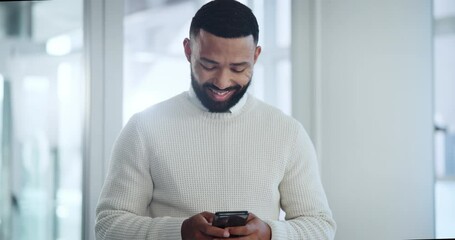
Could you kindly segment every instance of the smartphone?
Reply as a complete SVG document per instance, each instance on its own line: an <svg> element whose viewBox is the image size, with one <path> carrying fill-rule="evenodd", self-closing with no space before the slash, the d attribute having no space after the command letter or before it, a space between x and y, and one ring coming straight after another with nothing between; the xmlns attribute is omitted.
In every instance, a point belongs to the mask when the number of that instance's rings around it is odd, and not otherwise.
<svg viewBox="0 0 455 240"><path fill-rule="evenodd" d="M217 227L224 228L229 227L242 226L246 225L247 220L249 215L248 211L224 211L220 212L216 212L215 215L212 225Z"/></svg>

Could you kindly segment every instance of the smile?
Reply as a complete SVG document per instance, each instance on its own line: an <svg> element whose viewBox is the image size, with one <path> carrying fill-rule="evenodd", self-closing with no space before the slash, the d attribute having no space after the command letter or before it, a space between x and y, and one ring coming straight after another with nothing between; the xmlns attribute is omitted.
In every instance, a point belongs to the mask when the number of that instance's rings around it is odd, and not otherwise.
<svg viewBox="0 0 455 240"><path fill-rule="evenodd" d="M218 102L225 101L226 101L232 96L235 91L234 89L230 89L226 90L217 89L209 87L208 90L209 90L208 92L210 96L213 100Z"/></svg>
<svg viewBox="0 0 455 240"><path fill-rule="evenodd" d="M210 89L211 91L216 94L222 96L227 94L231 91L227 90L218 90L211 88Z"/></svg>

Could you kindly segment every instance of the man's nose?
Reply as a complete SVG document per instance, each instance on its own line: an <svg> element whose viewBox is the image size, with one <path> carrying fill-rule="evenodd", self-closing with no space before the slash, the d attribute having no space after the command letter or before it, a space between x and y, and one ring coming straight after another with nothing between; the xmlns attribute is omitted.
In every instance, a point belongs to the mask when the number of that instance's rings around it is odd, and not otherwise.
<svg viewBox="0 0 455 240"><path fill-rule="evenodd" d="M222 90L227 88L231 86L233 81L232 79L230 70L222 69L220 69L217 73L217 74L213 83L215 86Z"/></svg>

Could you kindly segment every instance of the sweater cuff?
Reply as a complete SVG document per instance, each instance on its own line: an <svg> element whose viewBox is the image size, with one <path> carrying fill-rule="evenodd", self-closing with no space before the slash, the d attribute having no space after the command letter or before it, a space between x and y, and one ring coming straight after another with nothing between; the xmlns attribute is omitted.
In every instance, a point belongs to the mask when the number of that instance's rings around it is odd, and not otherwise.
<svg viewBox="0 0 455 240"><path fill-rule="evenodd" d="M288 239L288 235L287 231L286 222L282 221L274 221L266 220L263 222L265 222L269 225L271 229L271 233L272 237L271 240L277 240L284 239Z"/></svg>
<svg viewBox="0 0 455 240"><path fill-rule="evenodd" d="M164 223L161 227L160 231L162 231L162 236L165 236L165 240L166 239L172 240L181 239L181 228L182 224L185 219L186 218L181 218L167 217L165 221L162 222Z"/></svg>

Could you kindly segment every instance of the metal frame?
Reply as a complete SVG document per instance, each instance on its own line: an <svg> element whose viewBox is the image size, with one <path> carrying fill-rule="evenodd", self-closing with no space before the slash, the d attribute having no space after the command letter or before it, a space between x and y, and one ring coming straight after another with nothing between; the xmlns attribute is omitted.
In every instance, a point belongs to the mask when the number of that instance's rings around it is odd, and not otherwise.
<svg viewBox="0 0 455 240"><path fill-rule="evenodd" d="M91 240L95 238L94 228L95 224L95 209L104 180L113 143L122 126L122 110L123 42L123 20L124 0L84 0L84 52L86 84L86 110L84 126L83 198L83 209L82 232L83 239Z"/></svg>

